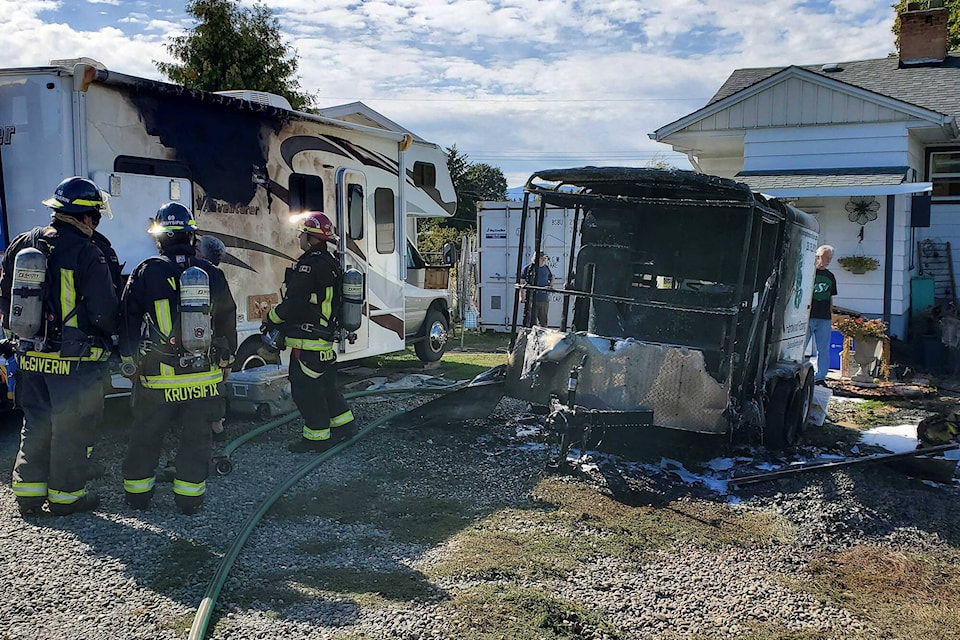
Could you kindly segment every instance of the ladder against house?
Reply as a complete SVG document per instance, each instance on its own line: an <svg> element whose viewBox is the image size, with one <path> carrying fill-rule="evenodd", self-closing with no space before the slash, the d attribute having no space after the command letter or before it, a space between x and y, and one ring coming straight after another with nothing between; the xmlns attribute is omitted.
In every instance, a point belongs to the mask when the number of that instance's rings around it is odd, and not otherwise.
<svg viewBox="0 0 960 640"><path fill-rule="evenodd" d="M928 239L918 242L919 270L919 275L934 278L934 305L943 308L951 305L956 308L956 288L953 263L950 243Z"/></svg>

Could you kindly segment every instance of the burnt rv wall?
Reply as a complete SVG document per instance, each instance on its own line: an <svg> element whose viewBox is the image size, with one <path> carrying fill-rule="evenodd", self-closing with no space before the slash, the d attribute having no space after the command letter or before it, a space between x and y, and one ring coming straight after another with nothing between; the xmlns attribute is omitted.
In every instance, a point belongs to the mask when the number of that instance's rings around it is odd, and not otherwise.
<svg viewBox="0 0 960 640"><path fill-rule="evenodd" d="M139 110L148 133L159 138L163 145L177 153L174 159L189 165L193 181L201 187L206 197L243 207L254 199L256 186L251 179L253 167L266 167L266 156L261 140L261 128L266 125L278 132L282 123L274 117L232 110L222 106L173 96L133 93L129 97Z"/></svg>
<svg viewBox="0 0 960 640"><path fill-rule="evenodd" d="M744 239L751 208L730 206L650 205L646 206L593 208L586 211L581 230L581 242L577 255L574 289L601 295L627 299L634 303L580 298L574 305L573 329L609 337L633 338L641 341L691 347L703 350L708 370L718 379L724 379L729 370L723 362L731 332L736 330L736 312L744 289L751 295L756 286L753 277L741 288Z"/></svg>

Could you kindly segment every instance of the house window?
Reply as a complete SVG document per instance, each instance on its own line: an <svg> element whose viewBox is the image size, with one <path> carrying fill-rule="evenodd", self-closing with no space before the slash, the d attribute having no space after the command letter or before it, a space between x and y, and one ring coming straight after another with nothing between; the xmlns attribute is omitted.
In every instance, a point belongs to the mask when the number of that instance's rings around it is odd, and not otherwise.
<svg viewBox="0 0 960 640"><path fill-rule="evenodd" d="M394 192L387 188L376 188L374 194L374 208L376 248L380 254L389 254L394 252L396 245L395 240L396 236L395 225L395 199Z"/></svg>
<svg viewBox="0 0 960 640"><path fill-rule="evenodd" d="M933 186L932 196L936 199L960 199L960 151L951 151L947 152L932 152L930 156L930 169L929 176Z"/></svg>

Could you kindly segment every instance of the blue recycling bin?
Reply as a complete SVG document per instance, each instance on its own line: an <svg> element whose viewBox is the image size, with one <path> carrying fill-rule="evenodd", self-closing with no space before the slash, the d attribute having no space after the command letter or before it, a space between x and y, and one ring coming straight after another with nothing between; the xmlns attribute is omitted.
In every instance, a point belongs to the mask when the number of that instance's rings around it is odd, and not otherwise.
<svg viewBox="0 0 960 640"><path fill-rule="evenodd" d="M831 334L830 345L830 369L839 370L841 365L841 355L843 348L844 336L841 332L833 330ZM854 341L851 348L855 350L855 341Z"/></svg>

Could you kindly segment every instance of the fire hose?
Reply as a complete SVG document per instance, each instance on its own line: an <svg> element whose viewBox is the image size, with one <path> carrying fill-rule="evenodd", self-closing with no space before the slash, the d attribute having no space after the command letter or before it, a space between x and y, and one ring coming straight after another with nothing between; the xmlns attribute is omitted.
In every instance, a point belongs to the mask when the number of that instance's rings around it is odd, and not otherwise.
<svg viewBox="0 0 960 640"><path fill-rule="evenodd" d="M312 458L273 490L243 524L239 533L225 553L209 584L195 616L187 640L203 640L210 622L216 602L231 569L242 548L257 524L276 501L297 482L330 458L351 446L381 425L408 412L397 411L377 419L367 425L353 437ZM226 445L222 459L227 465L227 474L232 467L228 455L245 442L271 429L289 422L300 415L295 411L264 424ZM443 386L384 389L373 389L345 394L345 398L352 398L389 393L446 393L460 387L460 382Z"/></svg>

